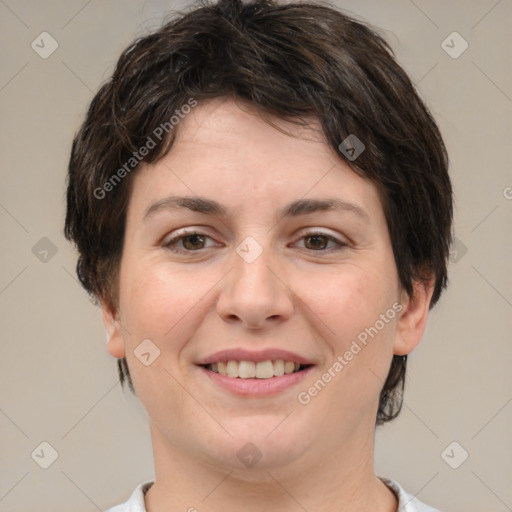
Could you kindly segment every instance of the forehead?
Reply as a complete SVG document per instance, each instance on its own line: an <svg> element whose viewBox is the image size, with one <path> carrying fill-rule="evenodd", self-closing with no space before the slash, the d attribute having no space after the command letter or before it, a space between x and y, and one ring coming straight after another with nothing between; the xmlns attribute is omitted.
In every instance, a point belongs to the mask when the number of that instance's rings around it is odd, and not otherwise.
<svg viewBox="0 0 512 512"><path fill-rule="evenodd" d="M155 164L141 166L135 177L133 201L141 204L162 199L166 195L209 196L230 207L235 202L247 201L247 205L257 206L252 201L267 201L269 208L304 197L313 198L324 198L335 195L358 199L362 207L371 208L371 203L380 202L375 186L357 174L332 149L326 141L319 121L314 118L305 119L307 124L298 124L263 114L250 105L222 98L200 103L180 121L173 146L168 154Z"/></svg>
<svg viewBox="0 0 512 512"><path fill-rule="evenodd" d="M250 103L223 97L202 101L183 120L179 127L179 135L182 140L193 141L200 136L202 144L208 141L214 143L238 135L245 138L248 134L256 143L268 142L268 135L284 140L290 136L297 141L323 143L325 139L319 120L312 116L295 119L286 120L260 110Z"/></svg>

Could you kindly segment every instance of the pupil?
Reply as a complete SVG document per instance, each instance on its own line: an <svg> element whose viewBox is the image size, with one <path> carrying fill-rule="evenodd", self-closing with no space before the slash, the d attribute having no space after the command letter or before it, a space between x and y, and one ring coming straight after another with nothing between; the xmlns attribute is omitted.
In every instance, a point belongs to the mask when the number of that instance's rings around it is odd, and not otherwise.
<svg viewBox="0 0 512 512"><path fill-rule="evenodd" d="M327 243L325 237L321 236L310 236L307 239L309 243L305 244L308 245L312 246L307 248L320 249L321 249L325 248Z"/></svg>
<svg viewBox="0 0 512 512"><path fill-rule="evenodd" d="M202 248L203 243L204 245L204 240L202 236L200 235L194 234L196 235L190 235L185 238L184 237L183 243L185 248L188 249L195 249Z"/></svg>

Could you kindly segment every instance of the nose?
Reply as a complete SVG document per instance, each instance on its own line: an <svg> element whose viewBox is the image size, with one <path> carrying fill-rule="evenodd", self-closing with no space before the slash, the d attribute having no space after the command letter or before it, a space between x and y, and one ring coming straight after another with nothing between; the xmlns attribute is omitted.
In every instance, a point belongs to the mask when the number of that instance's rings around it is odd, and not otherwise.
<svg viewBox="0 0 512 512"><path fill-rule="evenodd" d="M239 323L250 329L261 329L284 321L292 316L294 310L293 301L293 293L284 280L284 274L275 260L269 254L271 250L265 250L256 260L249 263L237 254L233 254L234 266L223 281L217 303L217 311L223 320L230 323Z"/></svg>

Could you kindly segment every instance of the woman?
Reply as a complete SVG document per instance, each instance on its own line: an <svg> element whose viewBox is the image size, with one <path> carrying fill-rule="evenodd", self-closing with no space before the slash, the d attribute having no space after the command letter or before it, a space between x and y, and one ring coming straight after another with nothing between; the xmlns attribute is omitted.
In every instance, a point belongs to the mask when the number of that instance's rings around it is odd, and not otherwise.
<svg viewBox="0 0 512 512"><path fill-rule="evenodd" d="M68 203L65 232L79 250L78 274L83 286L101 303L110 354L118 359L120 378L136 393L149 415L157 479L138 486L129 500L111 512L189 510L434 511L405 492L397 482L375 476L373 461L375 427L396 417L400 411L407 356L421 340L427 316L446 284L452 217L452 198L446 151L437 126L383 39L368 27L332 9L311 3L221 0L216 4L198 8L134 43L121 55L113 76L96 95L73 145L69 168Z"/></svg>

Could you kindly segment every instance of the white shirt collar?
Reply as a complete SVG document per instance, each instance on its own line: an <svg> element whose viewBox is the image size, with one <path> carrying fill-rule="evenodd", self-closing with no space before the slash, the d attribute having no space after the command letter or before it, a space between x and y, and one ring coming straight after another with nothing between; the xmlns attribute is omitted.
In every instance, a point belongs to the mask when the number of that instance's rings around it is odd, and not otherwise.
<svg viewBox="0 0 512 512"><path fill-rule="evenodd" d="M439 512L438 510L422 503L415 497L409 494L395 481L388 479L379 477L396 495L399 503L397 512ZM111 508L104 512L147 512L145 506L144 495L154 482L147 482L139 485L133 492L130 498L124 503Z"/></svg>

